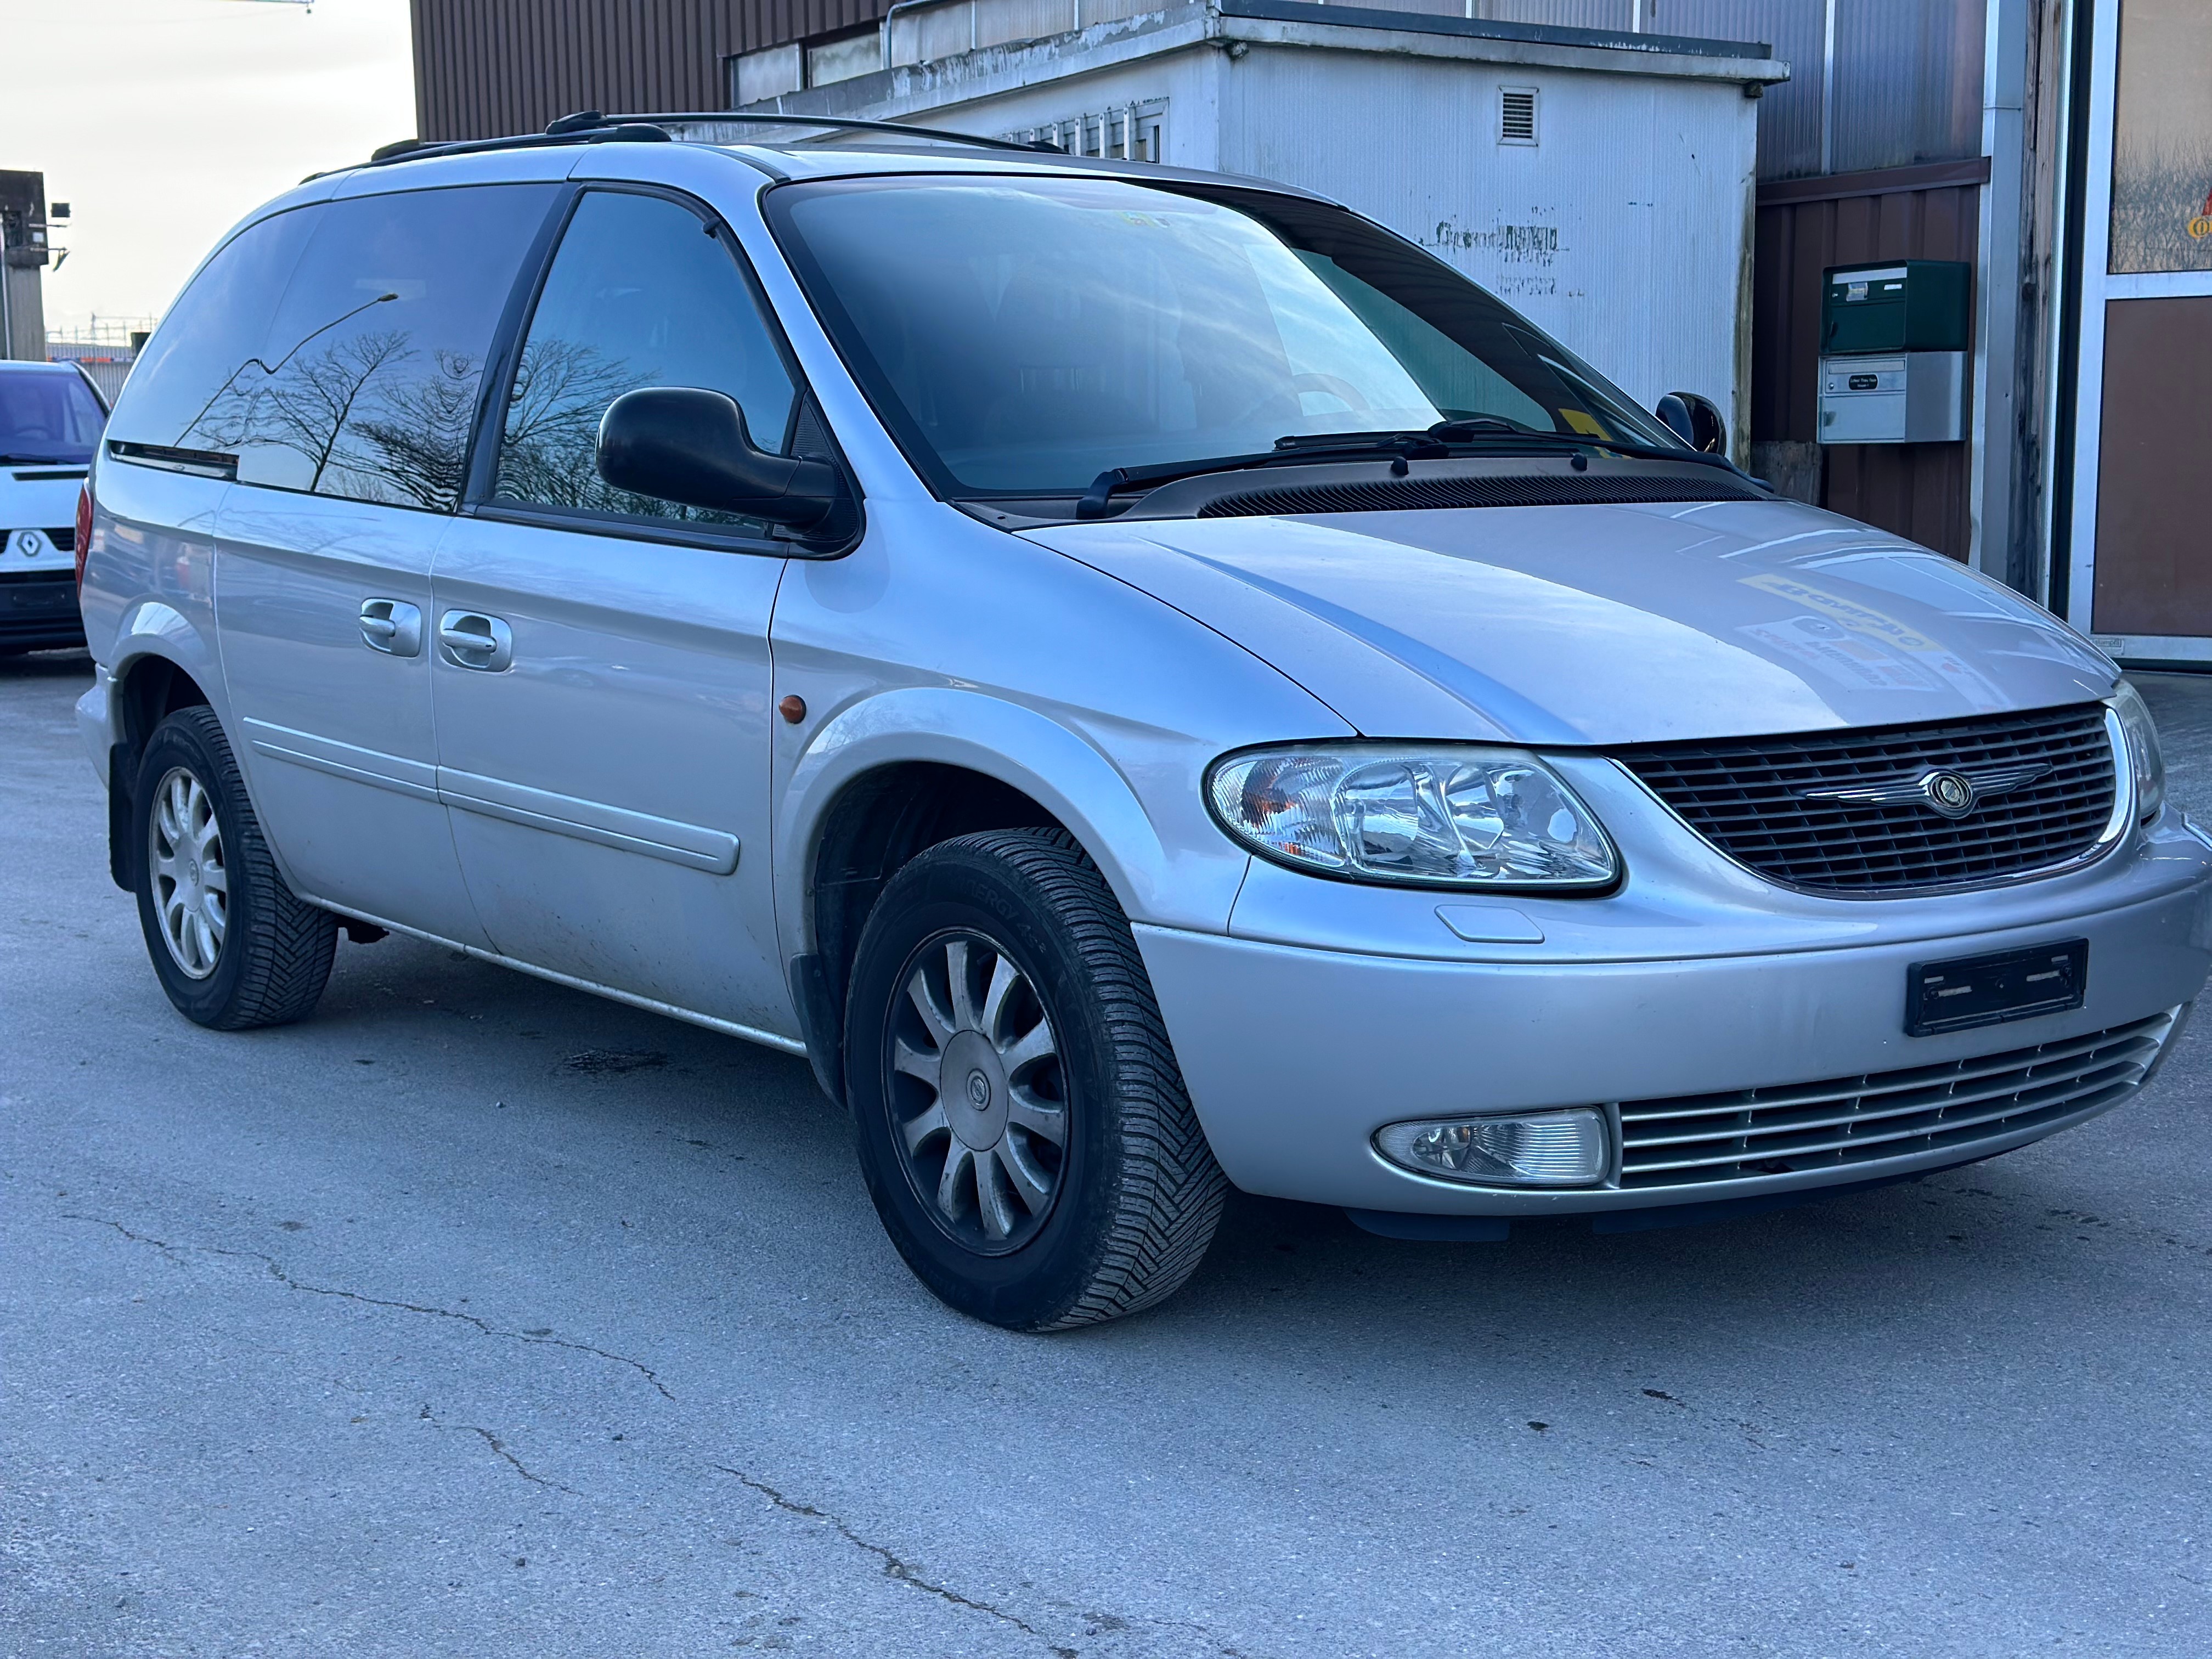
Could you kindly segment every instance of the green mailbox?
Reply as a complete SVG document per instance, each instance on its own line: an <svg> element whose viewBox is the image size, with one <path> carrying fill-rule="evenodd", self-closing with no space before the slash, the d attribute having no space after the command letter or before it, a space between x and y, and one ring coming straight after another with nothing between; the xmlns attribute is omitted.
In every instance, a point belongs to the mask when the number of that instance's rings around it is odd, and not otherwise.
<svg viewBox="0 0 2212 1659"><path fill-rule="evenodd" d="M1828 268L1824 274L1821 355L1966 350L1971 344L1970 264L1960 261L1907 260L1881 264Z"/></svg>

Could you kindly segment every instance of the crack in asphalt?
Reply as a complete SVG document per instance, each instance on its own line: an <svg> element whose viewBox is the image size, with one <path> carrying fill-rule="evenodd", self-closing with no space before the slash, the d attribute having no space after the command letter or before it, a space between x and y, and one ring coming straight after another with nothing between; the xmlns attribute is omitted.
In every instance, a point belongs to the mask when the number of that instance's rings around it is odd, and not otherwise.
<svg viewBox="0 0 2212 1659"><path fill-rule="evenodd" d="M181 1246L135 1231L110 1218L76 1212L62 1212L64 1218L109 1227L130 1241L152 1246L174 1260L186 1250L261 1262L273 1279L290 1290L460 1322L487 1335L526 1343L558 1347L600 1358L634 1369L665 1399L673 1403L676 1398L660 1381L653 1370L634 1358L586 1344L499 1328L477 1316L434 1306L371 1296L338 1287L315 1285L292 1277L276 1259L263 1253L200 1244Z"/></svg>
<svg viewBox="0 0 2212 1659"><path fill-rule="evenodd" d="M978 1601L922 1577L915 1566L888 1548L864 1538L836 1516L792 1498L769 1485L734 1468L717 1464L711 1466L764 1497L780 1510L829 1525L850 1545L880 1559L885 1576L967 1610L974 1611L1012 1626L1046 1644L1060 1659L1078 1659L1076 1650L1051 1644L1048 1638L1017 1615L987 1603Z"/></svg>
<svg viewBox="0 0 2212 1659"><path fill-rule="evenodd" d="M522 1478L528 1481L573 1496L579 1495L574 1490L557 1481L535 1473L524 1465L497 1435L487 1428L471 1425L449 1425L434 1418L428 1419L434 1427L441 1431L473 1433L480 1437Z"/></svg>
<svg viewBox="0 0 2212 1659"><path fill-rule="evenodd" d="M1079 1650L1058 1644L1023 1619L1000 1607L972 1599L921 1576L917 1569L890 1549L860 1535L837 1516L793 1498L767 1483L729 1466L714 1464L713 1468L735 1479L784 1512L828 1525L853 1547L881 1560L885 1576L967 1610L972 1610L1013 1626L1045 1644L1058 1659L1079 1659ZM1177 1628L1193 1632L1213 1644L1224 1659L1253 1659L1240 1650L1223 1644L1216 1632L1195 1622L1138 1614L1139 1622L1161 1628ZM1129 1621L1114 1618L1113 1626L1126 1629ZM1097 1621L1099 1614L1084 1615Z"/></svg>
<svg viewBox="0 0 2212 1659"><path fill-rule="evenodd" d="M288 1289L459 1322L492 1337L567 1349L616 1362L638 1371L665 1400L676 1400L651 1368L631 1358L585 1344L502 1329L473 1314L313 1284L294 1278L276 1259L263 1253L204 1244L180 1245L131 1230L110 1218L62 1212L63 1218L108 1228L127 1240L150 1247L179 1262L189 1251L259 1262L270 1277ZM837 1516L793 1498L767 1483L726 1465L711 1465L763 1497L781 1511L829 1526L850 1546L880 1560L884 1575L900 1583L1009 1626L1044 1644L1057 1659L1079 1659L1079 1650L1057 1644L1019 1616L931 1580L893 1551L863 1537ZM575 1490L527 1468L495 1431L477 1425L447 1424L430 1417L432 1426L442 1431L473 1433L526 1480L574 1497ZM1224 1659L1249 1659L1240 1650L1221 1643L1216 1633L1191 1621L1139 1615L1141 1622L1159 1627L1188 1629L1213 1644Z"/></svg>

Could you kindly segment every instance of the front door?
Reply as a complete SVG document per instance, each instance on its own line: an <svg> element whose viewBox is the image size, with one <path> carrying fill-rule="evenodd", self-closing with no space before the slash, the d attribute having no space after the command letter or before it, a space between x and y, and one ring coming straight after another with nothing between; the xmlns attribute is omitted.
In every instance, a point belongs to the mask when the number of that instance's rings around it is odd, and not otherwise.
<svg viewBox="0 0 2212 1659"><path fill-rule="evenodd" d="M216 523L216 611L224 669L252 799L292 881L307 896L448 939L483 945L434 781L430 560L459 499L471 424L499 318L560 187L516 184L362 197L303 209L269 222L306 239L258 352L230 374L184 441L236 456L238 485L227 494Z"/></svg>
<svg viewBox="0 0 2212 1659"><path fill-rule="evenodd" d="M778 448L793 428L795 384L732 240L704 210L660 194L593 189L580 195L528 324L513 376L490 498L453 526L433 569L440 773L469 890L497 951L545 970L781 1036L793 1029L777 960L769 854L769 619L785 561L763 525L611 489L595 471L596 428L610 402L648 385L711 387L738 399L757 443Z"/></svg>

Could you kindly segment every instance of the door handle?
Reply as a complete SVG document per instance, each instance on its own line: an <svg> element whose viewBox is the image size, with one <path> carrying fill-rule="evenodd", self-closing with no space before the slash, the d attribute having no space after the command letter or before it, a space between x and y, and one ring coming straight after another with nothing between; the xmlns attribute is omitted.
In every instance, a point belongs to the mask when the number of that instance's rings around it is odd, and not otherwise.
<svg viewBox="0 0 2212 1659"><path fill-rule="evenodd" d="M513 656L512 632L504 620L481 613L450 610L440 617L439 641L447 660L459 667L483 672L501 672L511 666Z"/></svg>
<svg viewBox="0 0 2212 1659"><path fill-rule="evenodd" d="M388 599L373 598L364 600L360 607L359 620L364 644L372 649L402 658L418 655L422 647L422 612L416 605Z"/></svg>

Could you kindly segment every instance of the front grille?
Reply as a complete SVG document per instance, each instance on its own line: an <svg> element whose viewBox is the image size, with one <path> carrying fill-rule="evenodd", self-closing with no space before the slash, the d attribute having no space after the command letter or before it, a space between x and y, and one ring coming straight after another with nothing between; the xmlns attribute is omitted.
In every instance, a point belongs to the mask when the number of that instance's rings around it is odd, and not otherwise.
<svg viewBox="0 0 2212 1659"><path fill-rule="evenodd" d="M1814 1083L1620 1103L1623 1188L1689 1185L1832 1168L1953 1147L1971 1153L1973 1144L2115 1104L2139 1085L2173 1029L2179 1009L2110 1030L1955 1062Z"/></svg>
<svg viewBox="0 0 2212 1659"><path fill-rule="evenodd" d="M1198 509L1197 517L1272 516L1504 507L1652 503L1768 500L1768 495L1750 483L1732 479L1717 468L1698 468L1695 472L1659 477L1603 475L1481 476L1279 486L1237 491L1210 501Z"/></svg>
<svg viewBox="0 0 2212 1659"><path fill-rule="evenodd" d="M76 529L72 526L48 529L42 532L58 552L73 553L76 546Z"/></svg>
<svg viewBox="0 0 2212 1659"><path fill-rule="evenodd" d="M2063 865L2092 852L2112 817L2117 773L2101 703L1931 725L1642 747L1615 757L1695 830L1725 854L1777 883L1815 891L1882 896L2005 879ZM1963 818L1941 817L1927 801L1850 802L1807 798L1809 790L1900 786L1941 769L1998 778L2005 770L2040 765L2049 769L2024 783L1993 786Z"/></svg>

